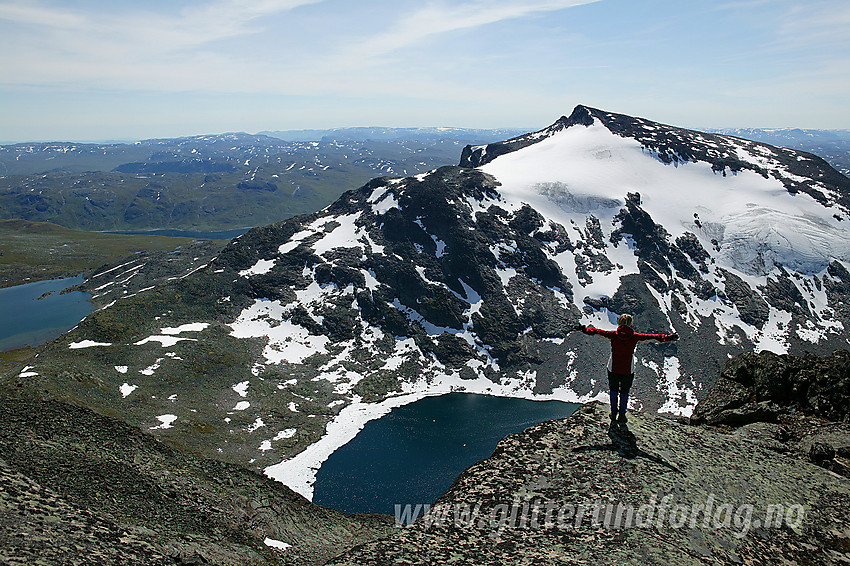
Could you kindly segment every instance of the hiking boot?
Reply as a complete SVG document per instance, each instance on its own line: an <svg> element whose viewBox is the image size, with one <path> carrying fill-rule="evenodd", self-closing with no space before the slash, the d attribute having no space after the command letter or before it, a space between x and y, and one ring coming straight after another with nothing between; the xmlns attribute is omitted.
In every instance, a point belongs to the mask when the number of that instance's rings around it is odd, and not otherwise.
<svg viewBox="0 0 850 566"><path fill-rule="evenodd" d="M628 421L627 417L626 417L625 413L621 413L617 418L617 422L622 423L627 423ZM612 420L613 418L613 413L612 415Z"/></svg>

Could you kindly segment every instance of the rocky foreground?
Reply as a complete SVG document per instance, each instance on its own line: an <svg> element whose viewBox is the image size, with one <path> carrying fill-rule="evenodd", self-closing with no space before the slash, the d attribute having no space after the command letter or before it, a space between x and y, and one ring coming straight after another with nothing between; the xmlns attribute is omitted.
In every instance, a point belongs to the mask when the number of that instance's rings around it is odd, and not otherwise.
<svg viewBox="0 0 850 566"><path fill-rule="evenodd" d="M416 501L402 502L398 516L413 526L394 529L392 517L347 515L315 506L289 489L244 468L188 454L114 418L0 383L0 564L288 564L297 565L494 564L843 564L850 561L850 473L850 406L847 402L850 352L837 352L828 358L780 356L766 352L733 358L691 419L669 419L653 413L632 413L628 424L610 424L606 405L592 402L565 419L543 423L502 439L491 457L467 469L429 510Z"/></svg>
<svg viewBox="0 0 850 566"><path fill-rule="evenodd" d="M249 565L286 564L300 565L321 564L342 550L391 532L391 518L380 516L351 516L318 507L280 484L238 466L192 456L118 420L64 402L42 399L31 394L16 394L0 387L0 565L127 564L153 565L194 564Z"/></svg>
<svg viewBox="0 0 850 566"><path fill-rule="evenodd" d="M847 476L850 436L847 397L850 352L837 352L829 358L779 356L766 352L731 360L717 386L699 406L693 421L668 419L655 414L635 413L626 425L610 425L608 407L599 402L586 405L570 417L538 425L502 440L491 457L467 469L442 498L418 521L390 537L368 543L331 562L335 565L434 564L678 564L843 564L850 561L850 481ZM706 415L748 415L743 419L706 419ZM825 420L819 413L844 422Z"/></svg>

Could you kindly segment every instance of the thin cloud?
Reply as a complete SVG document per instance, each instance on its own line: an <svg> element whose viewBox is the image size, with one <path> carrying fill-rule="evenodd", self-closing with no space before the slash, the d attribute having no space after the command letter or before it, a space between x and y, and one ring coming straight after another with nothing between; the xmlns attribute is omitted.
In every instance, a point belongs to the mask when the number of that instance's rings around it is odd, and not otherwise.
<svg viewBox="0 0 850 566"><path fill-rule="evenodd" d="M146 89L169 91L226 86L228 81L247 81L252 77L240 71L249 66L236 55L226 52L217 52L213 44L218 41L260 33L266 30L263 18L283 14L299 7L319 3L324 0L215 0L170 13L156 12L134 6L127 10L73 10L42 1L0 1L0 49L11 55L0 62L0 70L5 84L72 86L87 88Z"/></svg>
<svg viewBox="0 0 850 566"><path fill-rule="evenodd" d="M829 1L823 2L810 2L803 5L794 5L788 11L784 26L781 32L784 41L795 47L805 44L821 47L836 45L850 48L850 6L845 2L838 3Z"/></svg>
<svg viewBox="0 0 850 566"><path fill-rule="evenodd" d="M85 18L72 12L44 7L35 3L13 2L0 3L0 19L19 24L42 26L65 29L82 27L85 23Z"/></svg>
<svg viewBox="0 0 850 566"><path fill-rule="evenodd" d="M84 38L97 43L99 48L112 44L111 48L125 51L129 49L147 49L160 52L188 47L262 31L262 26L252 26L259 18L292 10L302 6L320 3L325 0L217 0L204 4L185 8L175 15L167 15L143 9L137 9L119 14L112 14L89 11L61 9L43 2L0 2L0 19L17 24L42 27L45 33L63 37L63 33L85 34Z"/></svg>
<svg viewBox="0 0 850 566"><path fill-rule="evenodd" d="M206 41L225 38L257 32L261 28L253 28L247 25L262 17L289 11L302 6L320 3L325 0L219 0L203 6L199 9L184 9L178 19L173 22L177 29L184 29L189 26L197 27L201 32L195 35L202 37L206 36Z"/></svg>
<svg viewBox="0 0 850 566"><path fill-rule="evenodd" d="M459 4L431 3L402 18L387 31L371 38L360 44L348 57L364 59L380 56L421 42L431 37L449 32L474 28L507 20L520 18L535 13L556 11L600 1L601 0L558 0L530 1L521 3L511 2L492 2L477 0Z"/></svg>

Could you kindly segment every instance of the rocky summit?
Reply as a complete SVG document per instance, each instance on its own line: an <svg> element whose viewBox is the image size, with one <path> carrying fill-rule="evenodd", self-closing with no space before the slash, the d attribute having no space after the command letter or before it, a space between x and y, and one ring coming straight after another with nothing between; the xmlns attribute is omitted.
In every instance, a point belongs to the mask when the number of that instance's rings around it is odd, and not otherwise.
<svg viewBox="0 0 850 566"><path fill-rule="evenodd" d="M691 416L691 423L712 425L778 452L796 456L850 478L850 351L844 350L822 358L809 354L799 357L766 352L744 354L729 361L719 379Z"/></svg>
<svg viewBox="0 0 850 566"><path fill-rule="evenodd" d="M811 464L800 462L754 443L648 413L634 414L627 426L610 426L607 407L595 401L564 420L547 422L502 440L492 457L469 468L420 520L390 537L368 543L331 562L336 565L433 564L598 564L839 564L850 558L850 523L845 507L850 491L848 480Z"/></svg>
<svg viewBox="0 0 850 566"><path fill-rule="evenodd" d="M750 423L742 427L695 425L705 419L673 419L648 412L631 414L627 424L611 424L608 405L593 401L566 419L543 423L501 440L491 457L468 468L432 507L405 505L396 511L401 520L419 519L389 537L367 543L330 562L336 566L408 564L529 565L709 564L800 565L843 564L850 560L850 517L845 508L850 492L850 480L835 472L847 462L850 431L845 413L843 423L829 420L830 408L814 409L801 419L798 400L774 398L776 411L783 414L773 428L752 413ZM847 350L812 367L813 357L781 360L785 367L810 366L802 373L777 382L757 381L778 389L824 389L846 377L847 364L835 365L850 354ZM730 360L721 382L752 369L759 376L776 376L777 360L764 354ZM709 391L705 408L700 402L694 415L713 414L728 405L719 401L725 386ZM836 401L847 394L847 388L827 394Z"/></svg>
<svg viewBox="0 0 850 566"><path fill-rule="evenodd" d="M370 419L425 395L461 391L584 402L605 396L607 341L568 331L577 323L611 328L619 313L633 313L637 330L680 334L681 341L638 346L633 403L645 411L688 417L731 357L749 351L826 354L848 345L850 270L850 181L813 155L728 136L701 133L581 106L546 129L499 143L465 148L460 163L410 177L381 177L345 194L321 211L253 229L183 274L160 278L161 283L118 294L69 333L47 347L12 379L19 386L116 416L165 440L203 455L261 470L310 498L316 467ZM140 262L105 267L91 290L118 288L139 269Z"/></svg>

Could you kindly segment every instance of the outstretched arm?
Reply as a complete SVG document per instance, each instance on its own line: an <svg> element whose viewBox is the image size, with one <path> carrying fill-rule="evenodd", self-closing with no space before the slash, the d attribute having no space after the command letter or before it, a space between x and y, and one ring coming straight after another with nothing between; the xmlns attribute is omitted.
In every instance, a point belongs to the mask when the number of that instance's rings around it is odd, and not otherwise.
<svg viewBox="0 0 850 566"><path fill-rule="evenodd" d="M616 331L610 330L603 330L591 326L577 325L573 329L588 335L599 335L610 339L610 337L616 334Z"/></svg>
<svg viewBox="0 0 850 566"><path fill-rule="evenodd" d="M679 339L678 333L668 334L657 334L639 333L635 333L634 336L638 338L639 341L644 341L655 340L661 342L675 341Z"/></svg>

